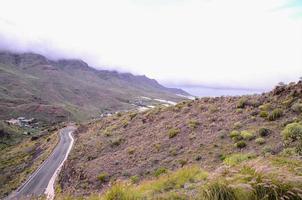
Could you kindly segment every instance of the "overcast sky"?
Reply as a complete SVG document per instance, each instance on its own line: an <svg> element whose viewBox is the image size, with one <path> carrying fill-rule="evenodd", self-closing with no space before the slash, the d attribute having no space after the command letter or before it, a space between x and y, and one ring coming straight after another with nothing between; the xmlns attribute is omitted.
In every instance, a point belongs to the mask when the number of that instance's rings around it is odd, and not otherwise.
<svg viewBox="0 0 302 200"><path fill-rule="evenodd" d="M137 74L143 74L156 79L163 83L174 84L199 84L211 86L224 86L246 88L267 88L271 87L280 81L296 81L302 74L302 0L84 0L0 0L0 48L23 51L34 51L53 58L80 58L97 68L117 69L123 71L127 71Z"/></svg>

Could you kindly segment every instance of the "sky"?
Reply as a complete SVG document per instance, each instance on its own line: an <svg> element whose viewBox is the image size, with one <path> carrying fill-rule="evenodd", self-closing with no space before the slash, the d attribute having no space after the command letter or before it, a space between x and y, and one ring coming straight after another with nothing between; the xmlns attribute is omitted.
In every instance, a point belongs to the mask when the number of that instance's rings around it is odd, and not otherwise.
<svg viewBox="0 0 302 200"><path fill-rule="evenodd" d="M111 69L138 74L144 74L167 85L203 85L213 87L250 88L260 89L272 87L281 81L285 82L296 81L302 76L302 0L85 0L0 0L0 49L22 52L32 51L40 53L53 59L66 58L77 58L82 59L95 68L104 69Z"/></svg>

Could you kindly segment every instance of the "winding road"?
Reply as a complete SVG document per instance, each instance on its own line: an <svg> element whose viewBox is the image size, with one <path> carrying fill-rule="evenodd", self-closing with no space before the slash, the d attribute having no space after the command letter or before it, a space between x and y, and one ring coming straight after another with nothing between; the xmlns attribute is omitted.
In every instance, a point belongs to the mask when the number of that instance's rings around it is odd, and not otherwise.
<svg viewBox="0 0 302 200"><path fill-rule="evenodd" d="M73 145L74 140L72 134L75 129L75 126L69 126L60 130L60 140L58 144L52 153L43 163L28 179L24 184L6 199L23 199L32 196L40 196L46 193L47 199L54 199L54 183L57 176Z"/></svg>

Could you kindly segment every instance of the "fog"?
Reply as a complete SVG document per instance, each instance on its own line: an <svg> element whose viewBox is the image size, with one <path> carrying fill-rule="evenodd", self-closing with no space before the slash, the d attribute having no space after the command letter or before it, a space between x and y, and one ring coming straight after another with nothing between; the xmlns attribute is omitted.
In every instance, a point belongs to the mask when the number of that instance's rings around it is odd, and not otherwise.
<svg viewBox="0 0 302 200"><path fill-rule="evenodd" d="M282 81L286 82L295 81L302 75L302 29L301 0L206 0L138 0L92 0L88 1L80 0L76 1L68 0L29 0L25 1L9 0L2 0L0 10L0 49L21 52L34 52L42 54L52 59L65 58L77 58L83 60L93 67L101 69L111 69L138 74L144 74L159 81L164 84L173 86L182 85L204 85L210 87L267 89Z"/></svg>

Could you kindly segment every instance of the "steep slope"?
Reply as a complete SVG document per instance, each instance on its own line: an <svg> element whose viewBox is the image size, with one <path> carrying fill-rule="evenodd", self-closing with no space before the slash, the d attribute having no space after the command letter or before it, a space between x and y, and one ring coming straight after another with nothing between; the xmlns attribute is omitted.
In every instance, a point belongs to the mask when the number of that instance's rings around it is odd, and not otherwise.
<svg viewBox="0 0 302 200"><path fill-rule="evenodd" d="M77 120L81 120L99 116L102 112L109 111L113 112L115 111L134 108L132 101L141 96L177 101L182 99L175 93L188 94L181 90L166 88L162 86L155 81L144 76L137 76L127 73L121 73L103 70L97 70L88 66L86 63L80 60L60 60L56 61L50 60L41 55L30 53L20 54L16 54L8 52L0 52L0 119L6 119L20 116L33 117L50 122L67 120L69 118Z"/></svg>
<svg viewBox="0 0 302 200"><path fill-rule="evenodd" d="M302 145L302 80L299 83L276 87L272 92L259 95L231 97L203 98L191 101L186 101L170 107L158 107L142 113L130 112L113 116L85 125L76 137L76 142L67 163L64 167L59 183L64 194L68 193L79 196L102 192L110 185L117 180L128 180L133 183L141 182L145 184L144 179L151 179L169 171L173 171L187 165L195 165L209 171L216 171L210 178L230 176L224 184L232 182L252 184L253 180L267 180L271 187L279 181L288 180L281 176L288 173L288 177L292 177L298 188L302 185L301 163ZM155 195L165 194L173 189L185 190L186 195L194 195L190 190L190 185L196 174L190 178L190 172L186 172L181 176L173 179L170 175L163 180L174 179L164 185L159 178L160 185L148 185L150 191L141 188L136 191L155 199L173 199L177 198L155 198ZM244 160L252 160L249 168L239 167L231 168ZM296 187L290 183L283 183L289 186L280 191L289 192L289 188ZM111 189L115 192L127 190L127 187ZM199 188L205 183L202 177L197 184ZM262 179L256 179L256 173L261 172ZM276 172L276 180L267 173ZM250 178L244 179L243 175L250 175ZM245 185L253 190L254 185ZM192 199L187 197L182 198L178 199ZM219 171L220 166L224 167Z"/></svg>

